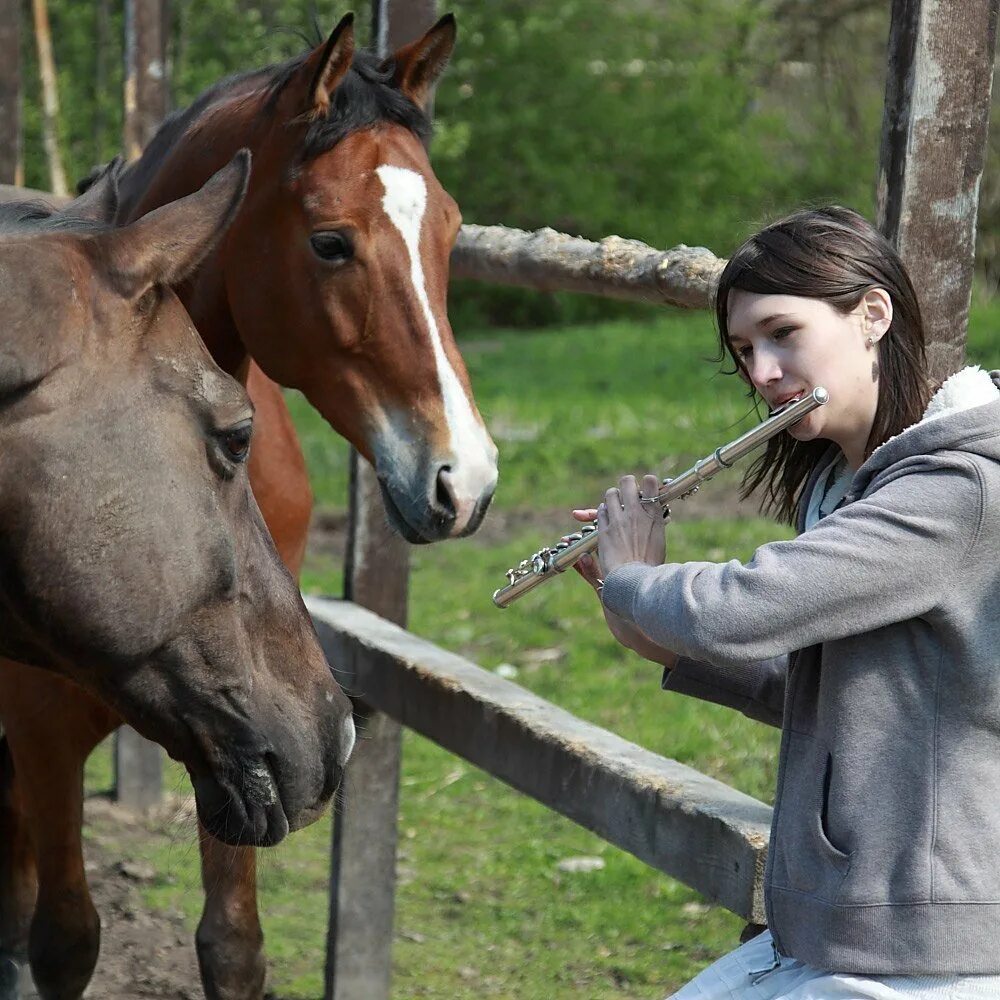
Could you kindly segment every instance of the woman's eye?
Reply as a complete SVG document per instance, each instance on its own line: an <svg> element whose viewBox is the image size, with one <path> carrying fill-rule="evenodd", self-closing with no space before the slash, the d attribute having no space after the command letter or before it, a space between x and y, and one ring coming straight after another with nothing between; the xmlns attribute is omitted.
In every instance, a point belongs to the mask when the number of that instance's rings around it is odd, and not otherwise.
<svg viewBox="0 0 1000 1000"><path fill-rule="evenodd" d="M240 463L245 462L249 454L250 445L252 434L252 421L246 421L234 427L218 433L218 438L224 455L233 462Z"/></svg>
<svg viewBox="0 0 1000 1000"><path fill-rule="evenodd" d="M348 237L343 233L336 231L324 231L311 234L310 241L314 253L322 260L335 263L349 260L353 255L353 247Z"/></svg>
<svg viewBox="0 0 1000 1000"><path fill-rule="evenodd" d="M738 359L744 360L750 356L752 352L752 346L746 345L738 348L736 352Z"/></svg>
<svg viewBox="0 0 1000 1000"><path fill-rule="evenodd" d="M793 332L795 328L791 327L783 327L774 331L773 335L774 339L778 340L783 339Z"/></svg>

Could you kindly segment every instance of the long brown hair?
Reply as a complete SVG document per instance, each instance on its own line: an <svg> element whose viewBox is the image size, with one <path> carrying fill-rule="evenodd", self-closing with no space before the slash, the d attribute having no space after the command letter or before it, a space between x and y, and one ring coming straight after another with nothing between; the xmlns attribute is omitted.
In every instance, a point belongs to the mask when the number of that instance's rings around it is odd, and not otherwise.
<svg viewBox="0 0 1000 1000"><path fill-rule="evenodd" d="M867 292L880 287L889 294L893 307L892 323L875 348L879 369L877 409L865 453L866 459L875 448L920 419L930 398L923 328L917 296L899 256L886 239L860 215L839 205L798 211L774 223L748 239L729 260L720 277L714 302L721 346L720 361L728 357L736 367L732 370L749 382L746 370L730 344L728 325L728 296L734 288L754 293L790 295L823 300L845 315L853 311ZM805 480L830 443L824 440L798 442L785 433L771 439L762 455L750 466L742 482L741 499L764 484L761 510L792 524ZM752 387L749 394L756 404L761 400Z"/></svg>

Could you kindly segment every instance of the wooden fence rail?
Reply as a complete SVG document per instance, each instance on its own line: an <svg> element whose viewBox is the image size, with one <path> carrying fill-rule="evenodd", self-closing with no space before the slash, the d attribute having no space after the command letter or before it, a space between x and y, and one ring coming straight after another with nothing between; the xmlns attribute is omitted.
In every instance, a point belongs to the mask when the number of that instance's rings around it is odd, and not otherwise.
<svg viewBox="0 0 1000 1000"><path fill-rule="evenodd" d="M645 303L690 308L708 308L713 291L725 262L705 248L680 245L668 250L658 250L636 240L612 236L594 242L545 228L532 232L501 226L463 225L451 258L452 276L550 291L578 292Z"/></svg>
<svg viewBox="0 0 1000 1000"><path fill-rule="evenodd" d="M375 708L505 782L754 923L764 923L762 879L770 825L771 807L684 765L651 752L576 717L531 692L421 638L352 603L311 597L305 599L325 652L345 688Z"/></svg>

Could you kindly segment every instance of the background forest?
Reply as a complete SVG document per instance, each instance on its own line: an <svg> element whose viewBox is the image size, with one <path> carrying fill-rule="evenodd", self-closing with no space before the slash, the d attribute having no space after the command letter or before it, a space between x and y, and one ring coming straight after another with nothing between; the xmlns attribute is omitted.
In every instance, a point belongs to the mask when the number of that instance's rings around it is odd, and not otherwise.
<svg viewBox="0 0 1000 1000"><path fill-rule="evenodd" d="M437 95L436 170L471 222L535 228L545 225L594 239L615 232L662 248L681 243L704 245L723 255L760 221L802 203L836 200L870 215L880 125L889 4L881 0L835 0L820 6L805 0L700 0L696 4L638 0L452 0L460 29L457 53ZM221 76L285 59L331 29L347 5L329 0L175 0L169 6L168 68L173 107L181 107ZM118 152L121 132L122 5L111 0L48 0L59 86L61 155L71 181ZM574 322L628 312L628 307L606 301L465 285L454 289L453 319L456 327ZM50 187L41 138L40 96L30 5L25 1L23 52L25 182L43 188ZM1000 253L1000 157L992 155L983 185L979 245L981 288L995 291ZM369 35L369 10L358 7L361 39Z"/></svg>

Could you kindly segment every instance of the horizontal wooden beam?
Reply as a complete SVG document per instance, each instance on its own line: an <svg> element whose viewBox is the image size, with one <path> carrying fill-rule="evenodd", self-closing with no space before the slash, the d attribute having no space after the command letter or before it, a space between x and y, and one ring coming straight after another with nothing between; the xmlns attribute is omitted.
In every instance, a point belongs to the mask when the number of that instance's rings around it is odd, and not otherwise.
<svg viewBox="0 0 1000 1000"><path fill-rule="evenodd" d="M551 291L586 293L644 303L702 309L711 307L711 296L725 262L705 248L681 245L665 251L657 250L637 241L610 235L598 243L546 229L531 232L499 226L463 225L451 258L451 276Z"/></svg>
<svg viewBox="0 0 1000 1000"><path fill-rule="evenodd" d="M546 229L531 232L500 226L463 225L451 256L451 277L531 288L538 290L582 293L656 305L700 309L711 308L711 297L725 262L706 249L681 245L662 252L638 241L614 236L595 242ZM66 202L46 192L0 184L0 203L34 197L58 206Z"/></svg>
<svg viewBox="0 0 1000 1000"><path fill-rule="evenodd" d="M772 811L765 804L679 763L657 755L587 722L503 679L348 602L306 598L327 657L341 682L355 696L656 868L676 878L749 921L764 923L762 879Z"/></svg>

